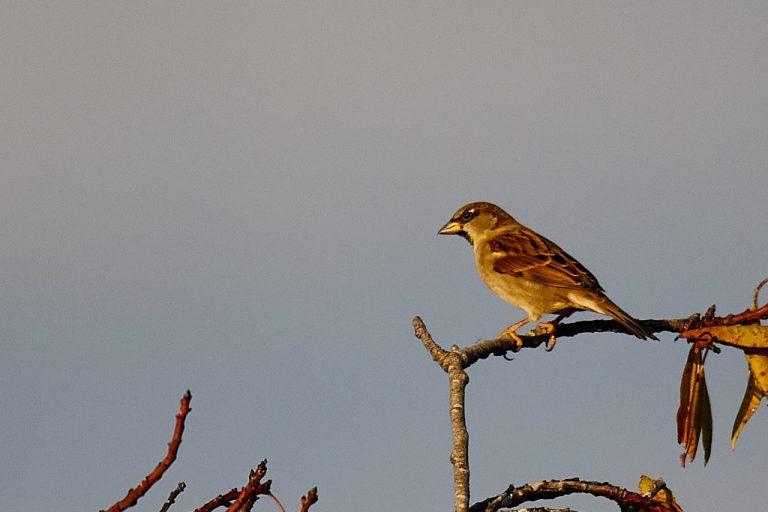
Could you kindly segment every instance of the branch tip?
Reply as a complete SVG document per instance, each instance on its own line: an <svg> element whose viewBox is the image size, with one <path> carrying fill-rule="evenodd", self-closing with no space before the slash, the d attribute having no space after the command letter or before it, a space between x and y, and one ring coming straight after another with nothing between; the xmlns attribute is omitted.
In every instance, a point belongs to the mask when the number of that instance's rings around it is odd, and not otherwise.
<svg viewBox="0 0 768 512"><path fill-rule="evenodd" d="M192 410L189 406L191 399L191 393L188 389L181 398L179 410L175 417L176 419L174 430L171 441L168 444L168 450L164 459L160 461L157 465L140 483L137 487L130 489L124 498L110 507L106 512L120 512L135 505L140 498L159 480L176 459L179 447L181 443L187 415Z"/></svg>

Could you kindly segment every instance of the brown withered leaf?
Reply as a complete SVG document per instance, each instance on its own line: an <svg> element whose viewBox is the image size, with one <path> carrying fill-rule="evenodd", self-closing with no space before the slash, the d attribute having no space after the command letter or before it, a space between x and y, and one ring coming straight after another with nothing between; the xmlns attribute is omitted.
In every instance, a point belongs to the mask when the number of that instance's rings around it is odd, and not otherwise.
<svg viewBox="0 0 768 512"><path fill-rule="evenodd" d="M704 452L704 465L706 465L710 457L711 453L713 426L713 421L710 401L702 365L701 392L700 428L702 445Z"/></svg>
<svg viewBox="0 0 768 512"><path fill-rule="evenodd" d="M764 397L768 396L768 326L757 324L749 325L714 326L683 332L681 336L690 339L697 339L702 336L709 335L717 342L738 348L744 352L748 363L749 371L747 385L743 399L732 428L731 445L734 448L741 431L757 409Z"/></svg>
<svg viewBox="0 0 768 512"><path fill-rule="evenodd" d="M678 443L682 444L684 448L681 463L685 464L685 456L692 462L695 457L700 438L704 451L704 465L708 462L711 451L712 429L712 420L711 409L704 372L704 358L701 347L694 343L690 349L681 380L680 391L680 404L676 415L678 435Z"/></svg>

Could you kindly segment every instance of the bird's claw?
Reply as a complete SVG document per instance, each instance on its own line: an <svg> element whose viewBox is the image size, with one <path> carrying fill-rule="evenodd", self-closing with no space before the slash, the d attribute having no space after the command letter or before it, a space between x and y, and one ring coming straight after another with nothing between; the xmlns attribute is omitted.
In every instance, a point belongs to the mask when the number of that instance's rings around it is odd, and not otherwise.
<svg viewBox="0 0 768 512"><path fill-rule="evenodd" d="M514 331L516 330L511 327L501 333L499 336L500 339L509 340L513 341L515 344L515 348L512 348L513 352L517 352L520 351L523 345L523 339Z"/></svg>
<svg viewBox="0 0 768 512"><path fill-rule="evenodd" d="M556 342L556 328L557 324L554 322L543 322L538 324L536 328L536 332L542 334L548 334L549 336L545 349L547 352L551 352L555 348Z"/></svg>

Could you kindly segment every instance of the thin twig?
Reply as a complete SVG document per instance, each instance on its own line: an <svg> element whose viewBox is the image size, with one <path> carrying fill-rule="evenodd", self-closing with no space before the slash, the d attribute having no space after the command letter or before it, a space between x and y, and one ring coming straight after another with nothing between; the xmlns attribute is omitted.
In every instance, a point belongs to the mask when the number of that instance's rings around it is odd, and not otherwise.
<svg viewBox="0 0 768 512"><path fill-rule="evenodd" d="M176 416L176 421L173 435L168 447L168 451L164 459L160 461L156 467L148 474L136 488L130 489L125 497L110 507L106 512L120 512L135 505L140 498L160 479L176 458L179 447L182 441L182 436L186 418L191 409L189 406L191 399L191 394L188 389L181 399L180 409Z"/></svg>
<svg viewBox="0 0 768 512"><path fill-rule="evenodd" d="M762 287L766 284L768 284L768 277L767 277L761 281L756 287L753 294L753 303L752 310L757 310L758 308L758 304L759 294Z"/></svg>
<svg viewBox="0 0 768 512"><path fill-rule="evenodd" d="M265 494L272 499L278 507L279 508L281 512L286 512L285 509L277 497L275 496L270 492Z"/></svg>
<svg viewBox="0 0 768 512"><path fill-rule="evenodd" d="M210 512L219 507L229 507L232 501L236 500L240 494L240 489L233 489L225 493L219 495L194 511L197 512Z"/></svg>
<svg viewBox="0 0 768 512"><path fill-rule="evenodd" d="M301 498L299 512L307 512L311 506L318 501L317 487L313 487L308 491L306 496L302 496Z"/></svg>
<svg viewBox="0 0 768 512"><path fill-rule="evenodd" d="M448 364L447 359L450 353L445 350L434 341L421 318L417 315L412 322L416 337L421 340L425 348L431 355L434 361L436 361L446 372L448 369Z"/></svg>
<svg viewBox="0 0 768 512"><path fill-rule="evenodd" d="M159 512L167 512L170 508L175 502L176 497L182 492L183 492L186 486L185 482L180 482L174 490L170 494L168 498L161 508Z"/></svg>

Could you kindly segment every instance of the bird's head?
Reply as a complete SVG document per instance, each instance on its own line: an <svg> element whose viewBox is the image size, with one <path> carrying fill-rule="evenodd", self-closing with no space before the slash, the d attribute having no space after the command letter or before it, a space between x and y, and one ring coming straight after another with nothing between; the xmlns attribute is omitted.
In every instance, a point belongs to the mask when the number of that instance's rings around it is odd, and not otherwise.
<svg viewBox="0 0 768 512"><path fill-rule="evenodd" d="M474 202L466 205L459 209L452 217L438 232L438 234L451 235L459 235L465 238L473 246L475 241L491 232L493 230L516 222L512 217L499 207L493 204L485 202Z"/></svg>

